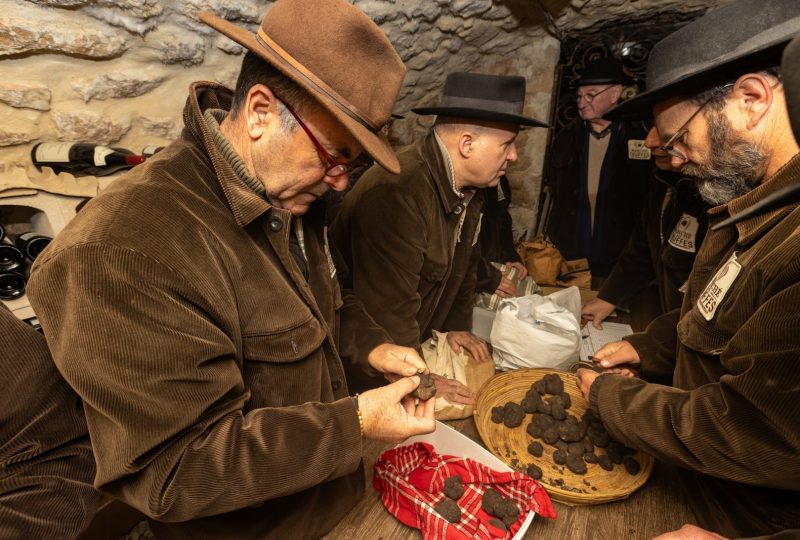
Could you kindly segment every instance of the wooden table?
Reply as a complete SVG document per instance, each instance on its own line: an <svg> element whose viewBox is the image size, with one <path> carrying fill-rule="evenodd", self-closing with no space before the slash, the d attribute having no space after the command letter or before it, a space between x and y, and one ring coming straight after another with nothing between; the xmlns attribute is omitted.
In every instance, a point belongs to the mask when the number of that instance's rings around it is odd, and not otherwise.
<svg viewBox="0 0 800 540"><path fill-rule="evenodd" d="M568 506L554 501L557 517L554 521L536 516L524 538L531 539L626 539L648 539L664 532L677 529L686 523L696 523L672 467L656 462L652 476L644 486L625 500L595 506ZM334 530L323 538L330 540L350 539L391 540L417 539L421 537L419 531L403 525L387 511L380 500L378 492L372 488L372 468L379 455L393 445L368 441L365 446L365 463L367 471L367 488L365 496ZM449 425L483 446L472 418L448 423Z"/></svg>

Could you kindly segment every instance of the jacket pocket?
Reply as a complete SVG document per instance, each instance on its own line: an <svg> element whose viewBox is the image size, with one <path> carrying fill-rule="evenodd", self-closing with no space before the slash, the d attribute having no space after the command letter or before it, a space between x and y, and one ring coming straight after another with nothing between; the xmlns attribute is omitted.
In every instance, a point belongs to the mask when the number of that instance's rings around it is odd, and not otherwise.
<svg viewBox="0 0 800 540"><path fill-rule="evenodd" d="M280 363L292 362L300 360L310 355L321 346L327 335L324 326L312 315L307 319L287 328L276 331L242 336L244 361Z"/></svg>
<svg viewBox="0 0 800 540"><path fill-rule="evenodd" d="M696 307L693 307L680 321L678 325L678 338L683 345L693 350L706 355L716 356L720 355L727 346L732 337L732 333L720 329L718 324L715 324L715 319L709 322L700 314Z"/></svg>

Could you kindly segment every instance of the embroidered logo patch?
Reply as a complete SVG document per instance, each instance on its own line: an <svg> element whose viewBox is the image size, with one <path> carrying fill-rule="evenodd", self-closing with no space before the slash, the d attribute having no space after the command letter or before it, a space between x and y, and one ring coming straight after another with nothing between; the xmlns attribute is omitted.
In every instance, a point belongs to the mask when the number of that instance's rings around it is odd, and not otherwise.
<svg viewBox="0 0 800 540"><path fill-rule="evenodd" d="M737 256L735 252L731 257L717 272L699 297L696 304L697 308L706 320L709 321L714 317L718 307L728 292L741 270L742 266L737 260Z"/></svg>
<svg viewBox="0 0 800 540"><path fill-rule="evenodd" d="M649 160L651 157L651 153L650 149L645 146L645 141L643 140L630 139L628 142L628 158L636 160Z"/></svg>
<svg viewBox="0 0 800 540"><path fill-rule="evenodd" d="M668 243L677 249L692 253L696 253L696 237L699 226L699 223L697 218L688 214L684 213L672 232L670 237Z"/></svg>

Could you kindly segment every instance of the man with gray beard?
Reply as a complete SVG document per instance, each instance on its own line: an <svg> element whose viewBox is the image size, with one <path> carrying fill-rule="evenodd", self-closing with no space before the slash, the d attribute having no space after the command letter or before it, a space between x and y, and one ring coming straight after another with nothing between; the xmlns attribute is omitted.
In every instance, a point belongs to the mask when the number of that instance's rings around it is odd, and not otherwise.
<svg viewBox="0 0 800 540"><path fill-rule="evenodd" d="M800 3L795 0L739 0L709 13L662 40L652 49L647 68L648 90L610 113L619 118L651 109L663 143L661 149L672 156L671 166L696 179L703 198L716 206L708 212L710 227L688 279L682 308L657 319L643 332L603 347L594 357L603 371L579 370L579 387L614 439L681 468L691 504L700 526L730 537L747 537L800 528L800 419L797 414L800 390L800 205L795 201L754 212L766 199L800 182L799 148L791 129L781 74L775 68L787 43L800 32ZM741 219L733 226L714 227L732 216ZM647 382L671 376L671 387Z"/></svg>

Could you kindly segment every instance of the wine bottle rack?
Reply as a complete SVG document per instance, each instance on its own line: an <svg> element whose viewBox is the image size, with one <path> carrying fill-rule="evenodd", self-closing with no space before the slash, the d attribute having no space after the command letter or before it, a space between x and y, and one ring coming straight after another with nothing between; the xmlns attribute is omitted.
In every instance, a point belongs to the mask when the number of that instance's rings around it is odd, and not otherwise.
<svg viewBox="0 0 800 540"><path fill-rule="evenodd" d="M53 237L59 233L75 215L77 206L86 198L52 194L45 191L25 190L23 195L14 195L20 191L0 192L0 221L5 227L6 233L13 236L26 231L34 231L41 234ZM12 300L0 300L20 319L30 321L35 319L35 314L28 301L27 294Z"/></svg>

